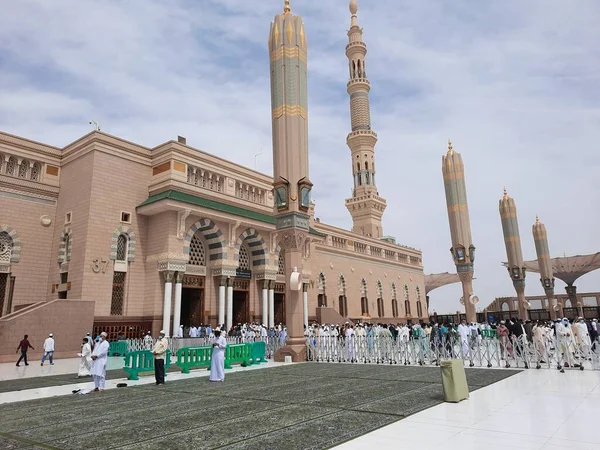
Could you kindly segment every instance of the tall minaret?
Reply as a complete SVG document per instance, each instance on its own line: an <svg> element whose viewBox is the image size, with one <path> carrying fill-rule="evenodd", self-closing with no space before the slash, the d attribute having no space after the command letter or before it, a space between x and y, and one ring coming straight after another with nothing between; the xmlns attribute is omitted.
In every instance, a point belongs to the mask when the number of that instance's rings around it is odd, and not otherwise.
<svg viewBox="0 0 600 450"><path fill-rule="evenodd" d="M507 193L505 188L503 197L499 202L499 208L508 262L507 268L517 294L519 315L522 320L528 320L528 315L524 290L525 292L525 283L526 271L523 260L521 243L519 231L516 205L513 199Z"/></svg>
<svg viewBox="0 0 600 450"><path fill-rule="evenodd" d="M548 306L551 320L555 320L557 317L557 310L555 310L555 303L554 292L555 282L550 257L549 247L546 228L544 224L536 216L536 221L532 228L540 274L540 281L545 292L548 302Z"/></svg>
<svg viewBox="0 0 600 450"><path fill-rule="evenodd" d="M367 49L362 37L362 29L358 27L357 10L357 0L351 0L350 4L351 20L351 27L348 32L349 42L345 49L349 62L350 79L347 85L347 91L350 96L350 106L352 130L347 137L347 144L351 151L351 157L354 185L352 197L344 201L353 219L353 232L375 238L383 237L382 217L387 205L386 200L380 197L376 187L374 149L377 139L377 135L371 128L369 97L370 83L367 77L365 62Z"/></svg>
<svg viewBox="0 0 600 450"><path fill-rule="evenodd" d="M472 242L470 222L466 191L464 167L461 155L453 150L452 144L449 139L447 153L443 156L442 167L452 245L451 251L463 289L462 303L464 304L468 322L476 322L475 304L479 301L473 294L472 282L474 269L473 265L475 257L475 247Z"/></svg>
<svg viewBox="0 0 600 450"><path fill-rule="evenodd" d="M276 15L270 27L269 44L271 83L274 186L275 201L274 212L276 219L277 239L284 253L286 272L292 278L294 273L302 275L302 258L307 242L306 238L309 230L309 209L311 205L311 183L308 176L307 71L307 42L302 18L291 13L290 0L286 0L283 13ZM283 361L286 356L291 356L293 361L306 361L306 348L304 334L302 287L298 284L300 290L292 289L294 284L290 278L286 284L285 300L286 304L286 322L289 337L288 344L277 352L276 360Z"/></svg>

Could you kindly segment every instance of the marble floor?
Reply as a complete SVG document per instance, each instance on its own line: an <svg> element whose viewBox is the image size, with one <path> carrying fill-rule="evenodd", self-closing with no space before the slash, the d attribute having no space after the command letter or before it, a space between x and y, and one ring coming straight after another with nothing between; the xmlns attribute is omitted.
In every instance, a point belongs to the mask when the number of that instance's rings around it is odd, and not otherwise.
<svg viewBox="0 0 600 450"><path fill-rule="evenodd" d="M390 448L405 448L457 450L483 449L494 450L517 448L531 450L562 450L569 449L592 450L600 446L600 431L597 427L597 419L600 408L600 371L572 370L562 374L555 370L526 370L518 374L473 392L469 399L458 404L442 403L360 437L335 448L341 450L362 450L379 446Z"/></svg>

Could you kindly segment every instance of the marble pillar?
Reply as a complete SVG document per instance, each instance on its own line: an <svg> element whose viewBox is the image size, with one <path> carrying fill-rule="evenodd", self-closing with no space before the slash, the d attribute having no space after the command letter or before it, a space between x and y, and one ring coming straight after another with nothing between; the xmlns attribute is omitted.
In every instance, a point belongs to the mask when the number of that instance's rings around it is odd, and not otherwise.
<svg viewBox="0 0 600 450"><path fill-rule="evenodd" d="M226 331L228 332L232 328L233 322L233 287L232 283L233 281L230 277L227 280L227 288L226 311L227 309L226 318Z"/></svg>
<svg viewBox="0 0 600 450"><path fill-rule="evenodd" d="M183 272L177 272L176 278L175 291L174 309L173 316L173 335L176 336L181 324L181 306L182 288Z"/></svg>
<svg viewBox="0 0 600 450"><path fill-rule="evenodd" d="M164 273L165 280L164 291L163 316L163 320L162 329L165 333L166 336L170 336L170 326L171 312L172 290L172 284L174 272L168 271Z"/></svg>
<svg viewBox="0 0 600 450"><path fill-rule="evenodd" d="M275 327L274 304L274 289L275 283L274 281L270 281L269 285L268 294L268 325L271 329Z"/></svg>
<svg viewBox="0 0 600 450"><path fill-rule="evenodd" d="M308 284L304 283L303 286L303 307L304 325L307 330L308 328L308 322L309 324L308 317L308 294L307 290L308 288Z"/></svg>
<svg viewBox="0 0 600 450"><path fill-rule="evenodd" d="M262 315L262 322L265 326L269 326L269 317L268 294L268 289L269 281L264 279L263 283L261 301L262 299L262 309L261 307Z"/></svg>
<svg viewBox="0 0 600 450"><path fill-rule="evenodd" d="M225 322L225 305L226 287L227 281L226 277L221 277L219 286L218 297L218 326L222 326Z"/></svg>

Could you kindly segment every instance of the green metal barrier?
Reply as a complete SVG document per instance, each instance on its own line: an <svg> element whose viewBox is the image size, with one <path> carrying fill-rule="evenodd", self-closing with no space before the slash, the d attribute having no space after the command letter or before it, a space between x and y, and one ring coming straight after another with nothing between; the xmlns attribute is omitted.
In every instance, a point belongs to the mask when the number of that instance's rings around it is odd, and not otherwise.
<svg viewBox="0 0 600 450"><path fill-rule="evenodd" d="M130 352L125 355L125 364L123 369L128 375L128 380L139 380L138 374L142 372L154 372L154 356L150 350L144 350L140 351L136 351ZM170 369L171 357L171 353L169 349L166 353L165 364L165 370Z"/></svg>
<svg viewBox="0 0 600 450"><path fill-rule="evenodd" d="M484 329L480 331L483 338L496 338L497 336L496 330L492 329Z"/></svg>
<svg viewBox="0 0 600 450"><path fill-rule="evenodd" d="M258 364L266 362L266 345L264 341L257 341L252 343L252 353L251 351L252 364Z"/></svg>
<svg viewBox="0 0 600 450"><path fill-rule="evenodd" d="M114 341L109 343L109 349L108 356L116 356L114 355L125 356L128 352L128 345L127 341Z"/></svg>
<svg viewBox="0 0 600 450"><path fill-rule="evenodd" d="M251 365L252 343L246 343L244 344L239 344L227 345L225 355L225 369L232 369L231 364L240 364Z"/></svg>
<svg viewBox="0 0 600 450"><path fill-rule="evenodd" d="M182 373L190 373L190 368L204 367L210 368L213 349L211 346L204 346L202 347L188 347L180 348L177 352L177 366L181 369Z"/></svg>

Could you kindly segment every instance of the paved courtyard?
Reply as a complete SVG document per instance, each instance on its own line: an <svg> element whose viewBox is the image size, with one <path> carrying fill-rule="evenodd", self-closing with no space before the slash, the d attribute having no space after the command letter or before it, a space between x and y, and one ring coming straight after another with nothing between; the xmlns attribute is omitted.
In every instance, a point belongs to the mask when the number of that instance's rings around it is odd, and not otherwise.
<svg viewBox="0 0 600 450"><path fill-rule="evenodd" d="M225 383L211 384L204 377L170 382L164 387L148 385L109 390L102 394L74 395L0 405L0 448L7 449L249 449L317 449L328 448L375 430L443 402L439 368L307 363L228 374ZM470 389L475 390L518 373L508 370L472 369L466 371ZM11 381L4 381L1 388L9 390Z"/></svg>

